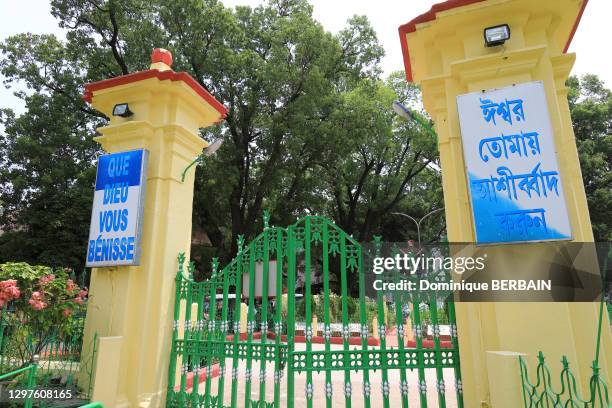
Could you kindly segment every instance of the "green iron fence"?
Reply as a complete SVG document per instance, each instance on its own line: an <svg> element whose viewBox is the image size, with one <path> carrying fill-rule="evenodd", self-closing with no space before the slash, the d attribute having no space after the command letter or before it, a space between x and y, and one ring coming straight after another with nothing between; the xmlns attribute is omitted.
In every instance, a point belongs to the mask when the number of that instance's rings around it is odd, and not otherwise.
<svg viewBox="0 0 612 408"><path fill-rule="evenodd" d="M576 380L569 366L569 362L565 356L561 360L563 369L560 374L560 386L555 389L551 382L551 375L542 351L538 355L538 363L536 371L536 381L534 385L529 379L527 365L523 357L519 357L521 374L523 385L523 398L525 408L553 407L574 408L611 408L607 386L601 377L597 363L593 364L592 368L593 372L589 382L588 399L584 399L577 389Z"/></svg>
<svg viewBox="0 0 612 408"><path fill-rule="evenodd" d="M21 368L16 369L0 376L0 382L14 377L26 374L26 382L24 388L28 390L33 390L36 384L37 361L34 361L33 363ZM28 394L23 400L24 408L32 408L33 402L33 396Z"/></svg>
<svg viewBox="0 0 612 408"><path fill-rule="evenodd" d="M2 310L0 317L0 373L14 372L29 364L33 355L37 360L37 368L35 372L35 385L40 388L72 389L74 395L83 400L89 399L93 383L93 374L97 343L97 336L94 337L90 344L83 344L84 317L76 318L73 326L69 332L64 332L53 327L45 333L43 338L28 338L27 331L20 327L16 327L14 319L7 318L11 310ZM14 386L24 386L17 381ZM30 381L26 379L21 381Z"/></svg>
<svg viewBox="0 0 612 408"><path fill-rule="evenodd" d="M556 391L551 382L551 375L545 360L544 354L540 351L538 355L538 363L536 371L536 381L534 385L529 379L527 364L521 355L519 359L524 404L525 408L553 407L572 408L612 408L609 398L607 384L600 374L599 358L601 349L601 337L605 318L604 311L607 307L610 312L610 305L606 300L608 281L606 277L608 261L612 256L612 247L608 246L607 256L603 260L602 277L603 287L599 309L598 328L596 336L595 355L591 366L592 370L588 388L588 399L584 399L577 388L577 383L575 377L570 368L566 356L561 357L562 369L560 376L560 386Z"/></svg>
<svg viewBox="0 0 612 408"><path fill-rule="evenodd" d="M220 271L217 260L213 260L213 273L210 279L199 283L193 280L194 263L185 268L185 255L179 255L167 400L167 407L313 407L313 405L371 407L426 407L430 405L463 407L458 345L453 303L447 305L449 339L443 344L438 316L440 304L435 298L415 299L412 303L415 344L410 347L404 342L406 309L411 307L399 298L389 300L379 292L371 302L375 302L377 327L373 327L367 312L366 286L361 245L326 218L314 216L304 217L288 228L268 227L269 215L264 215L264 231L245 247L243 238L239 239L237 257ZM313 295L317 290L323 298L323 316L314 317ZM340 293L341 313L333 322L333 289ZM426 312L432 328L431 339L425 337L421 315ZM304 302L304 322L296 321L296 299ZM352 296L358 299L358 319L350 310ZM389 314L395 314L395 328L387 327ZM241 323L241 308L247 308L246 318Z"/></svg>

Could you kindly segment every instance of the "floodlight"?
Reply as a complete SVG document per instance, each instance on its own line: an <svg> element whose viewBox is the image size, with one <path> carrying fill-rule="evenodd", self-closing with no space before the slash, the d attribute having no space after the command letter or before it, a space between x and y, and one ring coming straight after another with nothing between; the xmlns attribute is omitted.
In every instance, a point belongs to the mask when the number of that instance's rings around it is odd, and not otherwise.
<svg viewBox="0 0 612 408"><path fill-rule="evenodd" d="M128 103L122 103L120 104L116 104L113 109L112 115L126 118L132 116L133 112L129 109Z"/></svg>
<svg viewBox="0 0 612 408"><path fill-rule="evenodd" d="M510 37L510 29L508 24L504 24L496 26L489 27L484 29L485 46L490 47L501 45L505 43Z"/></svg>

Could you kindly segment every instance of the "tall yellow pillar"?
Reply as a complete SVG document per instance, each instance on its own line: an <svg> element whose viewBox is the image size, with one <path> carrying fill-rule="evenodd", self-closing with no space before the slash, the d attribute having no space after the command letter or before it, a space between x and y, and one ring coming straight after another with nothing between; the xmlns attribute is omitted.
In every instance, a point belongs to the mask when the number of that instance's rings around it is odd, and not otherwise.
<svg viewBox="0 0 612 408"><path fill-rule="evenodd" d="M575 60L575 55L566 52L586 4L585 0L453 0L438 4L429 11L399 28L407 79L421 85L424 105L435 122L439 140L448 236L450 242L476 242L466 175L457 105L457 95L532 81L543 81L557 150L557 156L574 242L593 242L593 236L567 100L566 80ZM533 368L536 363L535 356L541 349L547 357L552 372L559 373L561 355L567 355L585 396L595 351L598 313L598 303L456 303L465 407L490 406L488 377L496 373L487 373L487 352L505 351L526 354ZM509 24L511 37L503 46L484 47L483 28L502 24ZM609 384L612 367L612 340L609 330L604 330L600 364L604 378Z"/></svg>
<svg viewBox="0 0 612 408"><path fill-rule="evenodd" d="M177 269L177 254L182 251L189 253L191 238L194 171L188 173L185 181L181 182L181 172L202 150L207 144L198 134L198 129L209 126L223 119L227 110L192 78L184 72L175 72L171 69L172 57L168 51L157 49L153 52L151 69L86 85L85 98L96 109L110 118L109 125L97 129L101 135L96 138L106 152L111 153L143 148L149 151L140 266L95 268L92 273L84 343L88 345L95 332L102 337L116 337L120 347L104 349L118 353L119 375L114 378L104 378L105 382L116 381L116 395L106 396L105 401L114 401L110 407L162 407L165 399L171 343L175 276ZM126 118L112 115L113 106L127 102L134 116ZM97 358L101 361L118 357L99 354Z"/></svg>

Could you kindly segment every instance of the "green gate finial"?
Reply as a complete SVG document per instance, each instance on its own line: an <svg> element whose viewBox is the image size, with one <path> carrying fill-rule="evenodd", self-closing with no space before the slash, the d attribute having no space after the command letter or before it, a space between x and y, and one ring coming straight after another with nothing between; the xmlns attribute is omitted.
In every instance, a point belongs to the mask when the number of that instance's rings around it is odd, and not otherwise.
<svg viewBox="0 0 612 408"><path fill-rule="evenodd" d="M382 237L380 236L375 235L374 237L373 235L374 245L376 250L377 256L378 254L379 256L382 245Z"/></svg>
<svg viewBox="0 0 612 408"><path fill-rule="evenodd" d="M189 279L192 280L193 280L194 273L195 269L195 264L192 260L191 262L190 260L188 268Z"/></svg>
<svg viewBox="0 0 612 408"><path fill-rule="evenodd" d="M244 235L240 234L242 235L238 235L237 242L237 252L240 253L243 251L244 243Z"/></svg>
<svg viewBox="0 0 612 408"><path fill-rule="evenodd" d="M212 270L212 274L211 278L216 276L218 271L219 264L218 257L213 257L211 263Z"/></svg>
<svg viewBox="0 0 612 408"><path fill-rule="evenodd" d="M541 364L545 363L545 359L544 355L542 351L539 351L537 358L540 364Z"/></svg>
<svg viewBox="0 0 612 408"><path fill-rule="evenodd" d="M265 210L264 209L263 214L264 230L269 228L270 214L269 210Z"/></svg>
<svg viewBox="0 0 612 408"><path fill-rule="evenodd" d="M185 258L185 252L180 252L178 255L177 259L178 263L178 270L176 278L177 283L178 281L179 283L183 275Z"/></svg>
<svg viewBox="0 0 612 408"><path fill-rule="evenodd" d="M561 362L564 370L569 368L569 362L566 356L564 355L562 358Z"/></svg>

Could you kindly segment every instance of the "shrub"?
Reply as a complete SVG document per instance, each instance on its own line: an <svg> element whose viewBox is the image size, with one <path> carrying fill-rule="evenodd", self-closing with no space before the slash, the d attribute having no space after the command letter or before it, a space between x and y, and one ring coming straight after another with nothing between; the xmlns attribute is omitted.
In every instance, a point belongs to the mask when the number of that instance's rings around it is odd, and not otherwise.
<svg viewBox="0 0 612 408"><path fill-rule="evenodd" d="M45 266L35 266L24 263L0 263L0 299L2 327L2 354L10 353L10 360L15 359L22 364L30 362L36 354L40 354L53 341L72 336L79 325L74 324L74 315L83 315L87 289L81 288L69 278L67 270L50 268Z"/></svg>

